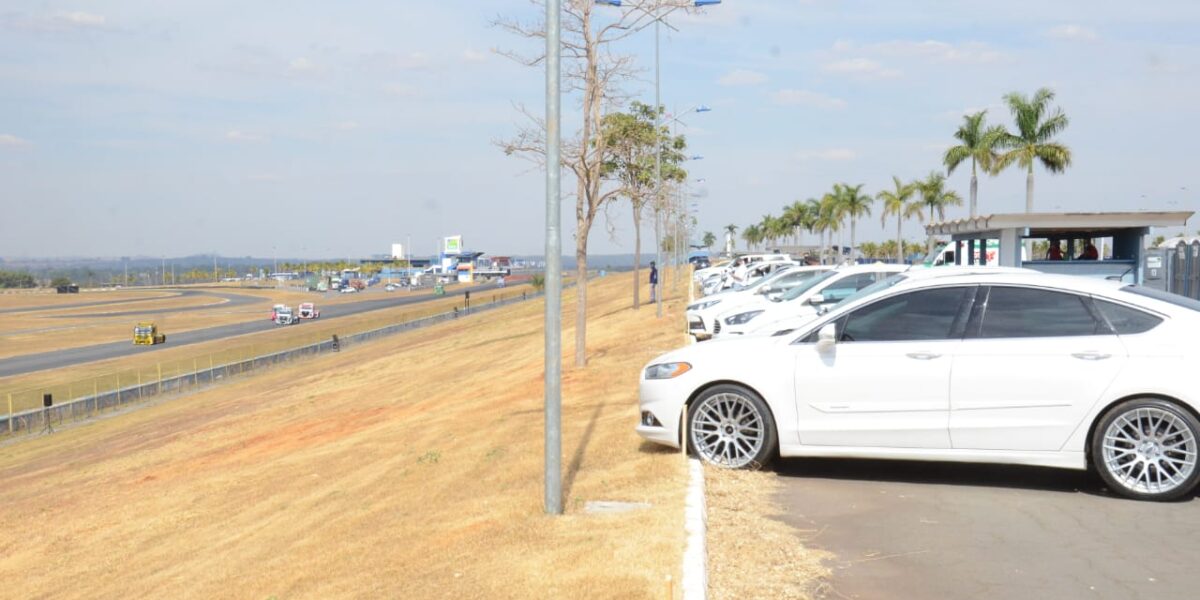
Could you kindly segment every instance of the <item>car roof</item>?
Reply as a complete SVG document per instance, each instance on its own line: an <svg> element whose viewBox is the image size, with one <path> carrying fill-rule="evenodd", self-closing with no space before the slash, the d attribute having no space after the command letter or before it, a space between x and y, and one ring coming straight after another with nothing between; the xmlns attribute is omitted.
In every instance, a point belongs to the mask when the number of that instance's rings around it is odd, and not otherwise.
<svg viewBox="0 0 1200 600"><path fill-rule="evenodd" d="M903 272L910 268L908 265L893 264L878 262L877 263L845 265L835 268L839 274L854 274L868 272Z"/></svg>

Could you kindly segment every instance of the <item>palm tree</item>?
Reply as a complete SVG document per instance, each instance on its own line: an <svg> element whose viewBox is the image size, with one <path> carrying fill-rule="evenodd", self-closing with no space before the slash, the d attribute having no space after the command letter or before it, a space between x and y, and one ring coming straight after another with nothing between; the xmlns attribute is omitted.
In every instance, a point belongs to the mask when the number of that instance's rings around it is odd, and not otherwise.
<svg viewBox="0 0 1200 600"><path fill-rule="evenodd" d="M821 202L814 198L810 198L805 201L806 207L804 219L802 226L810 234L817 232L817 228L820 218ZM820 255L820 248L818 247L818 255Z"/></svg>
<svg viewBox="0 0 1200 600"><path fill-rule="evenodd" d="M924 180L918 183L921 199L921 204L928 207L930 220L932 223L936 211L939 219L945 220L945 210L947 206L962 206L962 198L954 190L945 190L945 176L935 170ZM933 236L929 234L927 242L927 253L933 253Z"/></svg>
<svg viewBox="0 0 1200 600"><path fill-rule="evenodd" d="M724 227L724 230L727 235L727 239L731 240L736 238L736 234L739 229L737 225L729 224ZM732 251L732 246L728 249Z"/></svg>
<svg viewBox="0 0 1200 600"><path fill-rule="evenodd" d="M1056 107L1049 113L1049 105L1056 95L1049 88L1041 88L1030 98L1015 92L1006 95L1004 99L1012 113L1017 129L1016 133L1002 132L998 146L1007 150L998 157L995 170L1000 171L1015 163L1027 170L1026 195L1026 212L1033 212L1034 162L1040 162L1045 169L1052 173L1061 173L1071 165L1071 150L1066 146L1057 142L1053 139L1068 126L1069 120L1060 107Z"/></svg>
<svg viewBox="0 0 1200 600"><path fill-rule="evenodd" d="M996 149L1005 132L1002 126L985 126L986 110L969 115L964 115L962 124L953 136L962 143L947 149L942 161L947 168L947 176L951 175L958 165L969 158L971 162L970 205L970 217L977 217L977 165L983 169L985 173L993 173L998 157Z"/></svg>
<svg viewBox="0 0 1200 600"><path fill-rule="evenodd" d="M768 223L768 229L765 233L772 239L774 245L778 245L779 240L785 240L788 235L792 233L793 229L789 221L782 217L771 217Z"/></svg>
<svg viewBox="0 0 1200 600"><path fill-rule="evenodd" d="M903 263L903 253L902 226L905 219L912 218L923 220L922 203L909 201L918 190L919 182L904 183L897 177L893 175L894 190L886 190L878 192L877 197L883 204L881 224L885 226L889 215L896 215L897 231L895 249L898 263Z"/></svg>
<svg viewBox="0 0 1200 600"><path fill-rule="evenodd" d="M761 240L761 234L759 226L753 224L743 228L741 237L747 244L748 249L754 249Z"/></svg>
<svg viewBox="0 0 1200 600"><path fill-rule="evenodd" d="M821 261L824 265L824 255L825 249L832 245L832 234L840 229L842 218L837 197L834 193L827 193L821 198L816 226L822 233L822 240ZM825 238L826 232L829 238L827 243Z"/></svg>
<svg viewBox="0 0 1200 600"><path fill-rule="evenodd" d="M856 221L860 216L870 216L874 198L869 195L862 193L863 184L852 186L848 184L841 184L841 193L838 198L840 209L844 217L850 217L850 242L851 258L853 258L856 246Z"/></svg>
<svg viewBox="0 0 1200 600"><path fill-rule="evenodd" d="M702 237L702 242L705 248L711 252L711 248L715 243L717 239L715 235L710 231L706 231Z"/></svg>
<svg viewBox="0 0 1200 600"><path fill-rule="evenodd" d="M796 246L800 246L800 233L807 219L807 214L809 209L807 204L797 200L784 208L782 217L786 222L793 235L794 243Z"/></svg>

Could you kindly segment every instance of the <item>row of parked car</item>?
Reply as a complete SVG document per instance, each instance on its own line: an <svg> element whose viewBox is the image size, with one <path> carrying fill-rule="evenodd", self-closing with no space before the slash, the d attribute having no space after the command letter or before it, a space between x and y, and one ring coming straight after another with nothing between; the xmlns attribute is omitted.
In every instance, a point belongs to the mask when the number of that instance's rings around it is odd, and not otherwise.
<svg viewBox="0 0 1200 600"><path fill-rule="evenodd" d="M640 436L675 448L684 443L705 462L732 468L758 468L776 457L847 457L1003 463L1094 470L1113 492L1137 499L1170 500L1192 493L1200 477L1197 461L1200 450L1200 385L1191 370L1200 360L1200 301L1122 282L999 267L852 265L838 267L800 264L782 255L695 273L710 293L688 307L689 329L700 339L714 338L658 356L640 373Z"/></svg>

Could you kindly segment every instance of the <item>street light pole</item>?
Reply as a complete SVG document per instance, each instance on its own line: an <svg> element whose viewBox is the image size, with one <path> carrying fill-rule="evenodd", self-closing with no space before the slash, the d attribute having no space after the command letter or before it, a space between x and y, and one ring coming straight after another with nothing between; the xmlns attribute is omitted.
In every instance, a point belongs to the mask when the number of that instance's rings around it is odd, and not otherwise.
<svg viewBox="0 0 1200 600"><path fill-rule="evenodd" d="M660 276L655 290L656 310L656 317L661 318L663 314L663 295L664 287L661 283L662 275L666 270L662 260L662 243L660 234L662 218L662 212L661 134L661 119L662 115L661 92L660 63L660 27L661 19L657 2L654 9L655 45L655 143L656 147L655 160L655 169L656 191L655 197L656 235L656 266L659 270Z"/></svg>
<svg viewBox="0 0 1200 600"><path fill-rule="evenodd" d="M561 53L560 37L561 29L561 0L546 0L546 71L545 90L546 112L546 180L545 203L546 214L545 253L546 262L544 320L544 458L545 465L544 509L547 514L558 515L563 513L561 483L561 246L560 225L561 169L560 165Z"/></svg>

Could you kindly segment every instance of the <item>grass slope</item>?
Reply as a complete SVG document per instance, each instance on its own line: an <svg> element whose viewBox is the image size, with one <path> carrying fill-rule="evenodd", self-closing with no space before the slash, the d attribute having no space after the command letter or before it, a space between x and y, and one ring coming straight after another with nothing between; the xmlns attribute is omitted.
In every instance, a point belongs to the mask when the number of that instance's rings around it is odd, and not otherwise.
<svg viewBox="0 0 1200 600"><path fill-rule="evenodd" d="M630 310L628 276L597 279L591 290L590 367L570 368L572 314L564 314L564 458L567 515L556 519L542 515L542 303L532 302L394 337L43 437L0 446L0 573L6 596L74 598L154 597L325 598L331 597L664 598L679 576L685 467L678 455L642 444L636 436L636 372L647 359L680 343L680 304L671 303L672 317L656 321L653 309ZM623 515L583 515L582 504L593 499L650 502L653 508Z"/></svg>

